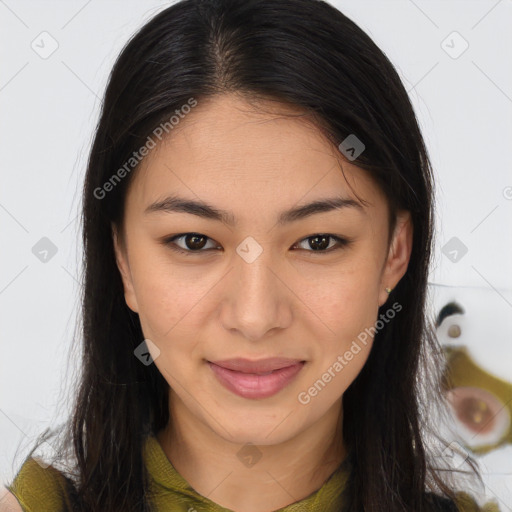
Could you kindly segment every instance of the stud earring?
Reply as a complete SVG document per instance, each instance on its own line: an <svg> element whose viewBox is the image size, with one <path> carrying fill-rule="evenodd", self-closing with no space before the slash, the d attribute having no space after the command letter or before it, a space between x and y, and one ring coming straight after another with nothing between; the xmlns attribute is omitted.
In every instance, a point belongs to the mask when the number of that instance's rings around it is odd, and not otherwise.
<svg viewBox="0 0 512 512"><path fill-rule="evenodd" d="M387 287L386 286L385 291L389 294L390 294L392 290L391 288Z"/></svg>

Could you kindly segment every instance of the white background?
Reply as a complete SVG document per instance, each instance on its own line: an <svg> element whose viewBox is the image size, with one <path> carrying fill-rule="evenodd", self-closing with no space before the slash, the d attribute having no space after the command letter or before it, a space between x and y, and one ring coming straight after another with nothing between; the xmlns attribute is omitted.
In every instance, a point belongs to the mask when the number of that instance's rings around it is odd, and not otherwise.
<svg viewBox="0 0 512 512"><path fill-rule="evenodd" d="M79 312L78 287L81 260L80 197L88 151L107 77L116 56L132 33L169 3L145 0L133 1L46 1L0 0L0 147L1 151L0 212L0 481L10 477L17 445L30 446L30 437L66 415L66 391L72 383L73 359L68 360L70 346L77 342L73 329ZM512 0L378 0L348 0L332 2L372 37L398 69L415 108L437 176L438 224L436 253L431 282L490 289L499 295L512 288L512 153ZM44 264L32 252L32 248L42 237L47 237L57 246L57 254ZM45 60L30 47L33 41L40 46L44 30L58 42L58 49ZM456 236L469 250L456 264L442 253L443 246ZM453 32L458 32L470 46L456 59L445 51L457 52L463 43Z"/></svg>

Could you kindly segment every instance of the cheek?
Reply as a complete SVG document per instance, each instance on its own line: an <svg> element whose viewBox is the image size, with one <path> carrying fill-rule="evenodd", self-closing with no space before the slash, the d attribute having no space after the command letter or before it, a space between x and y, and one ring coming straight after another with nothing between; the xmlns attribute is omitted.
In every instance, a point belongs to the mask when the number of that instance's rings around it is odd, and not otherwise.
<svg viewBox="0 0 512 512"><path fill-rule="evenodd" d="M184 329L188 322L197 315L203 300L214 283L206 276L191 267L173 265L163 259L159 254L153 255L148 252L132 263L132 274L139 311L139 315L145 336L162 341L167 338L182 335Z"/></svg>
<svg viewBox="0 0 512 512"><path fill-rule="evenodd" d="M360 261L348 270L341 266L334 271L327 274L318 274L315 278L296 281L294 289L303 300L305 307L316 314L312 316L308 314L308 318L316 318L322 333L336 341L345 340L349 337L356 335L367 326L373 324L378 313L379 284L377 268L369 266Z"/></svg>
<svg viewBox="0 0 512 512"><path fill-rule="evenodd" d="M196 373L198 361L203 357L201 353L200 332L202 309L205 303L205 297L213 284L204 278L200 280L188 279L181 273L167 265L159 267L155 266L140 268L139 285L136 290L139 309L139 316L144 338L152 341L159 348L158 356L154 357L154 363L168 383L174 389L180 389L185 381L185 376Z"/></svg>
<svg viewBox="0 0 512 512"><path fill-rule="evenodd" d="M339 271L329 276L312 282L303 290L307 295L307 302L316 315L306 315L303 320L309 333L313 350L312 355L313 363L310 374L306 380L312 386L310 395L308 390L304 390L308 396L316 396L322 389L322 402L331 403L342 394L359 374L367 359L372 346L375 325L378 315L378 274L375 267L362 263L352 266L352 272Z"/></svg>
<svg viewBox="0 0 512 512"><path fill-rule="evenodd" d="M356 371L355 377L365 361L372 344L375 324L378 313L377 299L372 291L361 287L351 290L347 288L332 295L330 299L322 297L323 306L318 308L324 326L328 326L329 330L315 331L314 326L310 326L312 332L318 359L324 366L328 367L341 356L348 362L341 362L345 368L349 364L350 369L344 368L344 374L352 373L352 370ZM326 336L319 333L327 332Z"/></svg>

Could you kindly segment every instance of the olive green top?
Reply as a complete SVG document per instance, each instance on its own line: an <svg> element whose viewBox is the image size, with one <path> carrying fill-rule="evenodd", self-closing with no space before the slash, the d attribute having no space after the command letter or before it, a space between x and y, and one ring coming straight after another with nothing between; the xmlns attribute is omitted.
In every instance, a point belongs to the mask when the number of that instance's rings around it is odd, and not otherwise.
<svg viewBox="0 0 512 512"><path fill-rule="evenodd" d="M158 511L195 512L234 512L197 493L176 470L167 457L156 437L150 436L146 440L145 459L151 482L150 494ZM52 466L43 467L34 458L27 458L11 484L7 488L18 500L24 512L67 512L72 510L68 490L71 483L62 473ZM340 512L342 505L344 492L349 472L348 464L345 460L319 489L305 498L280 509L278 512L297 512L301 511L324 512ZM500 512L494 504L487 505L483 508L479 508L470 496L459 492L457 503L459 512Z"/></svg>

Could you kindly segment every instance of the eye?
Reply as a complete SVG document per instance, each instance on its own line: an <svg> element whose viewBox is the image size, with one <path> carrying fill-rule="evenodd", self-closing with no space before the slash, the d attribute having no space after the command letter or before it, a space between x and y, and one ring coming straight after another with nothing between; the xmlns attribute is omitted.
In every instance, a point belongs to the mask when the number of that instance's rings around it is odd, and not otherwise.
<svg viewBox="0 0 512 512"><path fill-rule="evenodd" d="M208 240L213 240L205 235L198 233L185 233L168 238L164 240L164 244L169 246L173 250L182 253L206 252L201 250L206 246ZM181 243L185 245L183 246L178 245L176 241L178 241L181 240Z"/></svg>
<svg viewBox="0 0 512 512"><path fill-rule="evenodd" d="M330 234L315 234L301 240L296 246L306 242L312 250L306 249L309 252L331 252L335 250L339 249L350 244L349 240ZM336 242L332 246L331 242Z"/></svg>
<svg viewBox="0 0 512 512"><path fill-rule="evenodd" d="M198 233L184 233L163 240L164 244L173 250L182 253L193 253L206 252L206 250L217 249L219 245L202 250L210 239L211 243L214 241L205 235ZM346 239L330 234L315 234L303 239L292 247L294 248L304 243L309 244L310 249L304 249L309 252L331 252L345 246L350 245L350 240Z"/></svg>

